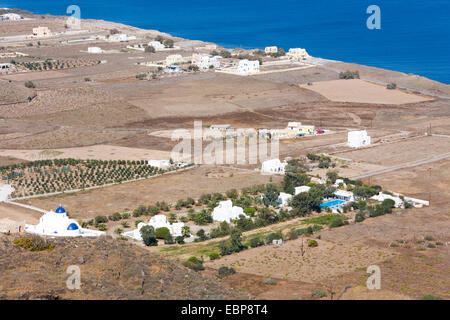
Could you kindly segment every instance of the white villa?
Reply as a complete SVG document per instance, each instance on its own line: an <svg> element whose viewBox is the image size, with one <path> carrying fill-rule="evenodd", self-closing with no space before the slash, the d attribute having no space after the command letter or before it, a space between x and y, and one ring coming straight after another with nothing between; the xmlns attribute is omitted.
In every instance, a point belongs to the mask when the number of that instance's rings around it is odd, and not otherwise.
<svg viewBox="0 0 450 320"><path fill-rule="evenodd" d="M237 219L242 215L246 217L248 216L244 213L243 208L237 206L233 206L232 202L231 200L227 200L225 201L221 201L218 206L214 208L212 215L213 220L221 222L225 221L229 223L233 220Z"/></svg>
<svg viewBox="0 0 450 320"><path fill-rule="evenodd" d="M280 194L276 201L280 206L284 207L288 206L290 202L293 197L291 194L283 193L285 192L280 192Z"/></svg>
<svg viewBox="0 0 450 320"><path fill-rule="evenodd" d="M5 13L7 14L2 15L0 20L3 21L18 21L23 19L23 17L18 14L14 13Z"/></svg>
<svg viewBox="0 0 450 320"><path fill-rule="evenodd" d="M144 226L153 226L154 230L165 227L165 228L169 229L171 235L174 237L183 236L182 231L185 224L183 223L169 223L165 215L155 215L150 219L148 223L142 223L144 222L139 223L137 229L128 232L124 232L123 235L134 239L139 241L143 241L140 231Z"/></svg>
<svg viewBox="0 0 450 320"><path fill-rule="evenodd" d="M285 172L285 167L287 166L287 162L286 161L282 162L278 159L270 159L272 160L267 160L262 163L261 173L280 174L284 174Z"/></svg>
<svg viewBox="0 0 450 320"><path fill-rule="evenodd" d="M337 179L335 182L334 186L337 188L342 184L342 185L345 189L347 186L343 179Z"/></svg>
<svg viewBox="0 0 450 320"><path fill-rule="evenodd" d="M287 126L286 131L292 135L305 134L303 135L309 134L313 134L315 129L315 126L307 125L302 125L301 122L289 122Z"/></svg>
<svg viewBox="0 0 450 320"><path fill-rule="evenodd" d="M301 126L301 122L288 122L287 129L289 130L296 131L300 129L302 125Z"/></svg>
<svg viewBox="0 0 450 320"><path fill-rule="evenodd" d="M276 46L270 46L265 48L265 53L269 54L272 53L277 53L278 51L278 47Z"/></svg>
<svg viewBox="0 0 450 320"><path fill-rule="evenodd" d="M299 48L292 48L288 51L287 56L288 58L292 60L296 60L299 61L304 60L309 57L309 55L305 49Z"/></svg>
<svg viewBox="0 0 450 320"><path fill-rule="evenodd" d="M194 53L192 56L192 64L196 65L201 69L206 70L210 68L211 65L215 68L221 67L220 66L220 62L216 56L198 54Z"/></svg>
<svg viewBox="0 0 450 320"><path fill-rule="evenodd" d="M337 189L334 194L337 199L342 200L347 202L348 201L353 201L355 200L353 192L344 190Z"/></svg>
<svg viewBox="0 0 450 320"><path fill-rule="evenodd" d="M110 35L108 39L107 37L107 41L112 42L123 42L135 40L137 39L136 36L129 36L126 34L120 33L118 34Z"/></svg>
<svg viewBox="0 0 450 320"><path fill-rule="evenodd" d="M348 132L348 146L353 148L357 148L370 145L371 143L371 137L367 135L367 131L366 130L363 130L359 131L352 131Z"/></svg>
<svg viewBox="0 0 450 320"><path fill-rule="evenodd" d="M76 221L69 218L64 208L60 206L56 210L55 212L51 211L44 214L37 225L31 225L25 224L25 230L26 232L44 236L67 237L95 237L100 236L105 234L105 232L81 228L79 224Z"/></svg>
<svg viewBox="0 0 450 320"><path fill-rule="evenodd" d="M258 60L252 61L245 59L241 60L240 60L238 65L237 72L238 74L245 75L254 74L259 72L260 70L260 64Z"/></svg>
<svg viewBox="0 0 450 320"><path fill-rule="evenodd" d="M103 50L101 48L97 47L88 47L88 53L95 54L99 54L103 52Z"/></svg>
<svg viewBox="0 0 450 320"><path fill-rule="evenodd" d="M148 46L154 47L155 51L160 51L164 49L165 47L161 42L157 41L150 41L148 44Z"/></svg>
<svg viewBox="0 0 450 320"><path fill-rule="evenodd" d="M170 55L166 57L165 62L166 65L172 65L177 64L185 62L184 61L183 57L179 54L173 54L175 55Z"/></svg>
<svg viewBox="0 0 450 320"><path fill-rule="evenodd" d="M382 202L387 199L390 199L394 201L395 203L395 207L397 207L398 208L403 206L404 202L403 200L396 196L394 196L380 192L379 194L372 197L371 199L378 200L376 201Z"/></svg>
<svg viewBox="0 0 450 320"><path fill-rule="evenodd" d="M297 195L301 193L309 192L310 189L312 189L308 186L298 186L300 187L295 187L295 195Z"/></svg>
<svg viewBox="0 0 450 320"><path fill-rule="evenodd" d="M10 185L6 184L4 185L0 185L0 202L4 202L9 200L11 195L14 191L15 189Z"/></svg>
<svg viewBox="0 0 450 320"><path fill-rule="evenodd" d="M48 37L53 35L48 27L44 27L38 26L40 27L33 28L32 31L32 36L40 38L41 37Z"/></svg>

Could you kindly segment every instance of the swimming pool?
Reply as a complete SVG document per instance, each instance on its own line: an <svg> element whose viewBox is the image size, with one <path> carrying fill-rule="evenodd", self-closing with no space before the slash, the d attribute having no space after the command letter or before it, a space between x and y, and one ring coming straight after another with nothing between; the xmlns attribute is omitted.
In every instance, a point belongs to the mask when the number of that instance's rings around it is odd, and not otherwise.
<svg viewBox="0 0 450 320"><path fill-rule="evenodd" d="M341 200L333 200L331 201L325 202L320 205L320 208L332 207L340 205L345 203L345 201Z"/></svg>

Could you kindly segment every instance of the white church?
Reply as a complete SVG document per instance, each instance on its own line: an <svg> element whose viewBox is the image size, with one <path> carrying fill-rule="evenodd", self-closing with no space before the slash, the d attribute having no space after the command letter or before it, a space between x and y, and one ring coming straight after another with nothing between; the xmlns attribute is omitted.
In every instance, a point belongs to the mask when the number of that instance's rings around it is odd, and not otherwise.
<svg viewBox="0 0 450 320"><path fill-rule="evenodd" d="M166 215L155 215L150 219L148 223L142 223L144 222L139 223L137 229L128 232L124 232L123 235L134 239L139 241L143 241L140 231L144 226L153 226L154 230L165 227L165 228L169 229L171 235L174 237L183 236L182 231L185 224L183 223L172 223L168 222Z"/></svg>
<svg viewBox="0 0 450 320"><path fill-rule="evenodd" d="M237 219L242 215L246 217L249 217L244 213L243 208L237 206L233 206L232 202L231 200L227 200L225 201L221 201L218 206L214 208L212 215L213 220L221 222L225 221L229 223L233 220Z"/></svg>
<svg viewBox="0 0 450 320"><path fill-rule="evenodd" d="M25 231L29 233L45 236L64 237L95 237L100 236L105 234L105 232L94 230L87 229L83 228L74 220L68 217L66 211L63 207L59 206L54 213L52 210L44 214L37 225L25 225Z"/></svg>

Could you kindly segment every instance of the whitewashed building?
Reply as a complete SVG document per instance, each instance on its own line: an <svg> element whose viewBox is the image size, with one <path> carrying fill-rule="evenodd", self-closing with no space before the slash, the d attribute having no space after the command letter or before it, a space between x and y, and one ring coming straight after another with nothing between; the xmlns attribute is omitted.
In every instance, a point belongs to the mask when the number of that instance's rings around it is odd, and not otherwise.
<svg viewBox="0 0 450 320"><path fill-rule="evenodd" d="M404 202L401 198L380 192L379 194L372 197L371 199L378 200L376 201L382 202L387 199L393 200L395 203L395 207L402 207L404 203Z"/></svg>
<svg viewBox="0 0 450 320"><path fill-rule="evenodd" d="M367 131L366 130L363 130L359 131L352 131L348 132L348 146L354 148L358 148L370 145L371 143L371 137L367 135Z"/></svg>
<svg viewBox="0 0 450 320"><path fill-rule="evenodd" d="M308 190L312 189L308 186L298 186L300 187L295 187L295 195L297 195L301 193L305 193L310 191Z"/></svg>
<svg viewBox="0 0 450 320"><path fill-rule="evenodd" d="M282 162L278 159L270 159L272 160L267 160L262 163L261 173L281 174L284 174L287 163L286 161Z"/></svg>
<svg viewBox="0 0 450 320"><path fill-rule="evenodd" d="M164 49L165 49L164 43L163 45L161 42L157 41L150 41L148 44L148 46L154 47L155 51L160 51Z"/></svg>
<svg viewBox="0 0 450 320"><path fill-rule="evenodd" d="M150 219L148 223L142 223L144 222L139 223L137 229L128 232L124 232L123 235L134 239L139 241L143 241L140 230L145 226L149 226L153 227L155 231L160 228L167 228L172 236L173 237L183 236L182 235L183 228L185 224L180 222L181 223L170 223L165 215L155 215Z"/></svg>
<svg viewBox="0 0 450 320"><path fill-rule="evenodd" d="M290 206L289 205L291 200L293 196L291 194L283 193L285 192L280 192L280 194L277 199L276 202L282 207Z"/></svg>
<svg viewBox="0 0 450 320"><path fill-rule="evenodd" d="M127 34L121 33L117 33L119 34L115 34L108 36L110 37L106 39L110 42L125 42L135 40L137 39L136 36L128 36Z"/></svg>
<svg viewBox="0 0 450 320"><path fill-rule="evenodd" d="M23 19L23 17L18 14L14 13L7 13L3 15L2 15L0 19L0 20L5 21L18 21Z"/></svg>
<svg viewBox="0 0 450 320"><path fill-rule="evenodd" d="M305 49L299 48L291 48L286 55L289 59L299 61L304 60L309 57L309 55Z"/></svg>
<svg viewBox="0 0 450 320"><path fill-rule="evenodd" d="M55 212L51 211L44 214L40 219L38 225L25 225L25 231L29 233L45 236L66 237L95 237L100 236L106 234L104 232L82 228L75 220L69 218L64 208L60 206L56 210Z"/></svg>
<svg viewBox="0 0 450 320"><path fill-rule="evenodd" d="M103 50L101 48L97 47L88 47L88 53L95 54L99 54L103 52Z"/></svg>
<svg viewBox="0 0 450 320"><path fill-rule="evenodd" d="M347 186L343 179L337 179L334 184L335 187L338 188L342 185L345 189Z"/></svg>
<svg viewBox="0 0 450 320"><path fill-rule="evenodd" d="M10 200L11 196L11 195L15 190L12 186L8 184L3 184L5 185L0 185L0 202L4 202Z"/></svg>
<svg viewBox="0 0 450 320"><path fill-rule="evenodd" d="M260 64L258 60L250 61L252 60L242 59L244 60L240 60L238 65L237 72L238 73L242 75L246 75L258 73L260 70Z"/></svg>
<svg viewBox="0 0 450 320"><path fill-rule="evenodd" d="M267 46L269 47L265 47L265 52L266 54L277 53L278 51L278 47L276 46Z"/></svg>
<svg viewBox="0 0 450 320"><path fill-rule="evenodd" d="M353 192L350 191L342 190L339 189L335 191L334 194L337 199L342 200L347 202L348 201L354 201L355 199Z"/></svg>
<svg viewBox="0 0 450 320"><path fill-rule="evenodd" d="M179 54L173 54L175 55L170 55L166 57L165 62L166 65L172 65L177 64L185 62L184 61L183 57Z"/></svg>
<svg viewBox="0 0 450 320"><path fill-rule="evenodd" d="M232 202L231 200L227 200L225 201L221 201L218 206L214 208L212 215L213 220L221 222L225 221L229 223L233 220L237 219L242 215L246 217L249 217L244 213L243 208L237 206L233 206Z"/></svg>
<svg viewBox="0 0 450 320"><path fill-rule="evenodd" d="M42 27L40 26L32 29L32 35L35 37L39 37L37 38L44 37L48 37L53 35L48 27Z"/></svg>
<svg viewBox="0 0 450 320"><path fill-rule="evenodd" d="M220 62L216 56L209 55L205 55L194 53L192 56L192 64L196 65L197 66L201 69L206 70L210 68L211 66L215 68L221 67L220 66Z"/></svg>

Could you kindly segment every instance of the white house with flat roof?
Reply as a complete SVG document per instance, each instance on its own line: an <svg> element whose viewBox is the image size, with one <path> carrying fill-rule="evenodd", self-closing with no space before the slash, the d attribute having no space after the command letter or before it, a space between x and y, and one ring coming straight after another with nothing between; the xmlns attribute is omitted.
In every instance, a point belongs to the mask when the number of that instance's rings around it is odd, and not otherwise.
<svg viewBox="0 0 450 320"><path fill-rule="evenodd" d="M278 51L278 47L276 46L267 46L269 47L265 47L265 53L269 54L273 53L277 53Z"/></svg>
<svg viewBox="0 0 450 320"><path fill-rule="evenodd" d="M161 51L166 48L165 47L164 44L160 43L162 42L156 41L150 41L148 44L148 46L150 46L154 48L156 52L157 51Z"/></svg>
<svg viewBox="0 0 450 320"><path fill-rule="evenodd" d="M124 232L123 235L134 239L142 242L141 229L145 226L149 226L153 227L155 231L160 228L167 228L173 237L183 236L182 231L185 224L183 223L170 223L165 215L155 215L150 219L148 223L142 223L144 222L139 223L137 229L128 232Z"/></svg>
<svg viewBox="0 0 450 320"><path fill-rule="evenodd" d="M252 60L242 59L244 60L240 60L238 65L237 72L238 73L242 75L248 75L258 73L260 70L260 64L258 60Z"/></svg>
<svg viewBox="0 0 450 320"><path fill-rule="evenodd" d="M281 191L276 201L281 207L284 207L289 206L291 200L293 196L290 194L285 193Z"/></svg>
<svg viewBox="0 0 450 320"><path fill-rule="evenodd" d="M312 189L308 186L297 186L299 187L295 187L295 195L297 195L301 193L309 192L310 189Z"/></svg>
<svg viewBox="0 0 450 320"><path fill-rule="evenodd" d="M165 62L166 65L172 65L177 64L185 62L184 61L183 57L179 54L173 54L175 55L170 55L166 57Z"/></svg>
<svg viewBox="0 0 450 320"><path fill-rule="evenodd" d="M287 163L286 161L282 162L278 159L270 159L272 160L267 160L262 163L261 171L262 173L277 174L284 174Z"/></svg>
<svg viewBox="0 0 450 320"><path fill-rule="evenodd" d="M362 130L358 131L352 131L348 132L348 146L354 148L358 148L370 145L371 143L371 137L367 135L367 131L365 130Z"/></svg>
<svg viewBox="0 0 450 320"><path fill-rule="evenodd" d="M289 59L299 61L304 60L309 57L309 55L305 49L301 48L291 48L286 55Z"/></svg>
<svg viewBox="0 0 450 320"><path fill-rule="evenodd" d="M382 202L387 199L393 200L395 203L395 207L398 207L396 208L403 206L404 202L400 197L396 196L394 196L380 192L379 194L372 197L371 199L378 200L376 201Z"/></svg>
<svg viewBox="0 0 450 320"><path fill-rule="evenodd" d="M35 37L39 37L37 38L44 37L48 37L53 35L48 27L43 27L39 26L37 27L32 29L32 36Z"/></svg>
<svg viewBox="0 0 450 320"><path fill-rule="evenodd" d="M210 67L216 68L220 67L220 62L216 56L201 54L194 53L192 56L192 64L193 64L204 70L210 69Z"/></svg>
<svg viewBox="0 0 450 320"><path fill-rule="evenodd" d="M99 47L88 47L88 53L95 54L99 54L103 52L103 50Z"/></svg>
<svg viewBox="0 0 450 320"><path fill-rule="evenodd" d="M355 200L353 192L344 190L342 190L339 189L335 191L334 194L337 199L345 201L353 201Z"/></svg>
<svg viewBox="0 0 450 320"><path fill-rule="evenodd" d="M227 200L225 201L221 201L217 207L215 207L212 213L212 217L214 221L218 221L221 222L225 221L229 223L233 220L237 219L242 215L246 217L249 217L244 213L243 208L237 206L233 206L232 202L231 200Z"/></svg>
<svg viewBox="0 0 450 320"><path fill-rule="evenodd" d="M1 14L0 20L3 21L18 21L23 19L23 17L18 14L14 13L7 13L2 15Z"/></svg>

